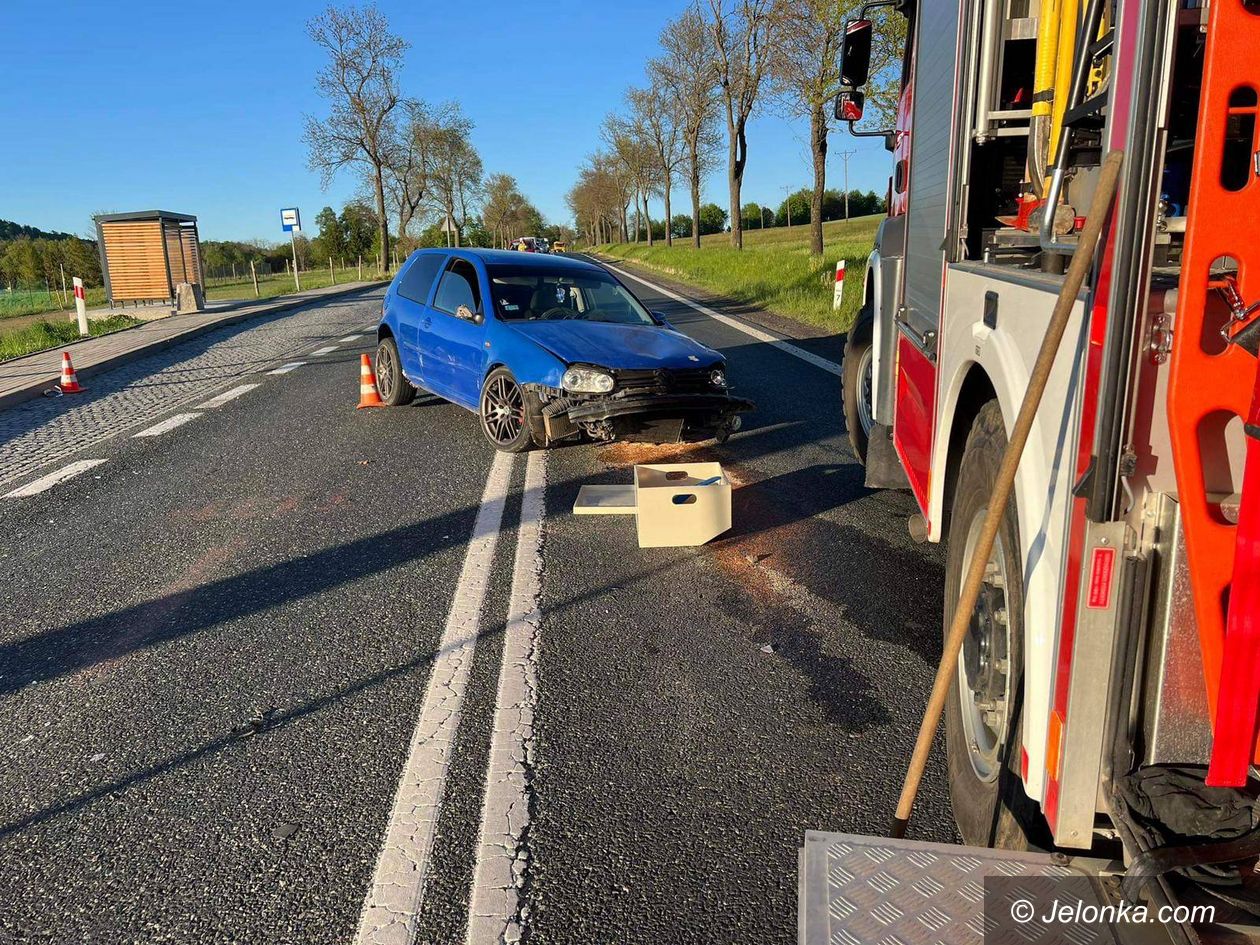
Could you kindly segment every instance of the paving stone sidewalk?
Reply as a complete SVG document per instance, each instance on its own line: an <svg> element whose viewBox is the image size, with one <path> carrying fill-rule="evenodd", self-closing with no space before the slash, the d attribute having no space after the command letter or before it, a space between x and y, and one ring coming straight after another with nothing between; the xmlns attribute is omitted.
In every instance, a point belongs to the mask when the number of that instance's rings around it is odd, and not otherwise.
<svg viewBox="0 0 1260 945"><path fill-rule="evenodd" d="M311 358L311 350L336 341L342 335L371 332L379 315L383 287L377 285L374 290L343 297L305 299L305 308L291 312L273 306L250 324L236 325L222 322L176 346L169 344L140 349L135 357L91 380L82 396L38 397L0 411L0 488L65 457L91 447L172 410L201 402L231 383L274 366L278 360ZM358 372L355 365L346 376L357 397Z"/></svg>
<svg viewBox="0 0 1260 945"><path fill-rule="evenodd" d="M295 308L317 301L353 294L384 283L376 282L357 282L296 293L274 299L226 304L213 302L211 309L199 313L176 315L147 322L134 328L88 339L0 363L0 410L41 395L59 381L62 351L70 351L77 374L81 382L103 371L214 329L261 316Z"/></svg>

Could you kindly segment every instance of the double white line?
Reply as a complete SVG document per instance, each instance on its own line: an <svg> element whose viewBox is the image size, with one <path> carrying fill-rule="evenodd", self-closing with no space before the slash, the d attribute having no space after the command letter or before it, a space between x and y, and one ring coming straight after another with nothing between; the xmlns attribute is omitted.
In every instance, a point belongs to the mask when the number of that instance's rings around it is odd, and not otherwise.
<svg viewBox="0 0 1260 945"><path fill-rule="evenodd" d="M427 683L424 698L356 935L358 945L413 945L419 912L431 866L431 855L481 621L483 607L509 489L513 456L497 452L486 484L447 621ZM536 700L536 652L546 454L540 451L529 455L499 684L467 938L469 945L503 942L510 928L519 930L520 894L526 861L521 842L529 817L527 776L533 739L533 710Z"/></svg>

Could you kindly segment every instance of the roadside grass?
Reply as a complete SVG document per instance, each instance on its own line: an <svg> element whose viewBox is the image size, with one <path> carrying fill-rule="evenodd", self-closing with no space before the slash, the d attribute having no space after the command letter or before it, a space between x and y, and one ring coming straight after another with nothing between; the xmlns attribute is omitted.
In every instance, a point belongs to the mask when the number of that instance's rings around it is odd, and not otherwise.
<svg viewBox="0 0 1260 945"><path fill-rule="evenodd" d="M50 300L46 293L26 293L37 298L24 304L4 305L6 293L0 290L0 362L79 340L77 323L72 310L61 309L60 300ZM94 336L133 327L145 321L128 314L120 307L117 313L104 316L94 316L89 319L89 332ZM207 300L254 300L253 282L248 277L241 281L218 283L206 289ZM292 275L281 274L259 278L259 301L295 293ZM333 275L326 269L299 273L302 291L327 287L334 284ZM4 319L12 317L37 315L46 314L48 318L14 327L4 328ZM86 290L88 308L107 305L103 288ZM342 285L358 281L356 270L338 270L335 284ZM364 270L364 282L384 278L380 272Z"/></svg>
<svg viewBox="0 0 1260 945"><path fill-rule="evenodd" d="M252 280L247 275L234 281L216 281L205 289L207 300L252 300L254 296ZM292 274L278 273L258 278L259 299L274 298L296 292ZM302 291L328 287L334 284L334 279L328 269L318 269L298 273ZM338 269L335 276L335 285L343 285L358 281L358 269ZM386 278L381 272L364 268L363 282Z"/></svg>
<svg viewBox="0 0 1260 945"><path fill-rule="evenodd" d="M59 289L49 292L45 290L9 290L0 288L0 322L7 318L53 313L73 314L74 310L73 296L68 294L64 301ZM234 280L214 280L205 289L207 300L248 300L254 298L253 285L250 277L246 274ZM259 277L259 299L273 298L295 292L292 274L277 273ZM333 284L333 278L328 269L317 269L299 273L302 290L327 287ZM90 309L103 307L108 304L104 287L85 288L86 305ZM358 280L358 269L337 269L335 282L339 285ZM384 278L380 272L364 268L363 276L364 282Z"/></svg>
<svg viewBox="0 0 1260 945"><path fill-rule="evenodd" d="M6 318L33 315L54 312L74 312L74 296L68 291L64 300L59 288L50 293L45 290L0 289L0 321ZM107 304L104 287L85 288L86 303L89 308L102 306Z"/></svg>
<svg viewBox="0 0 1260 945"><path fill-rule="evenodd" d="M872 248L876 230L883 214L824 223L824 256L810 256L807 225L745 230L743 251L733 250L727 233L706 235L697 251L688 240L675 240L672 248L659 241L649 250L645 242L599 246L595 251L632 262L731 299L764 307L778 314L839 333L850 328L862 303L861 290L866 260ZM842 309L832 310L835 264L840 257L846 259L846 287Z"/></svg>
<svg viewBox="0 0 1260 945"><path fill-rule="evenodd" d="M45 349L62 346L79 339L78 324L75 320L53 321L44 320L15 330L0 332L0 362ZM89 321L89 329L92 337L130 328L141 323L139 319L120 314Z"/></svg>

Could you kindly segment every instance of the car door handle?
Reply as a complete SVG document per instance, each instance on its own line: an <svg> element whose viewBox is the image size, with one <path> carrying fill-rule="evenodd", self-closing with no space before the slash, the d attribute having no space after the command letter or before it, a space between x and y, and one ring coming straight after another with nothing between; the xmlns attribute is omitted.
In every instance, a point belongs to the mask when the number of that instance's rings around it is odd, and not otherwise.
<svg viewBox="0 0 1260 945"><path fill-rule="evenodd" d="M431 328L431 318L425 317L422 323L422 328L427 331Z"/></svg>

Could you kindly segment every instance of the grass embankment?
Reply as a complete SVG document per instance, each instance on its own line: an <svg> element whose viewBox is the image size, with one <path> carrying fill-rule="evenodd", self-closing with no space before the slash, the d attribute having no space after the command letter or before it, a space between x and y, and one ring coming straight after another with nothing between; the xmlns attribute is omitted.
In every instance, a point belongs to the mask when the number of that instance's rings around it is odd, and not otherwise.
<svg viewBox="0 0 1260 945"><path fill-rule="evenodd" d="M80 339L77 321L60 320L56 321L42 321L15 330L0 332L0 361L22 356L33 352L61 346ZM105 318L90 320L88 329L93 337L133 327L142 322L130 316L118 314Z"/></svg>
<svg viewBox="0 0 1260 945"><path fill-rule="evenodd" d="M883 215L824 223L824 256L810 256L807 225L744 231L744 250L733 250L726 232L703 237L698 251L689 240L675 240L672 248L659 241L649 250L645 243L598 246L595 251L630 261L734 300L761 306L779 314L831 331L845 331L851 326L861 303L861 288L866 259L872 249L875 231ZM846 288L842 310L834 311L832 305L835 264L840 257L846 259Z"/></svg>

